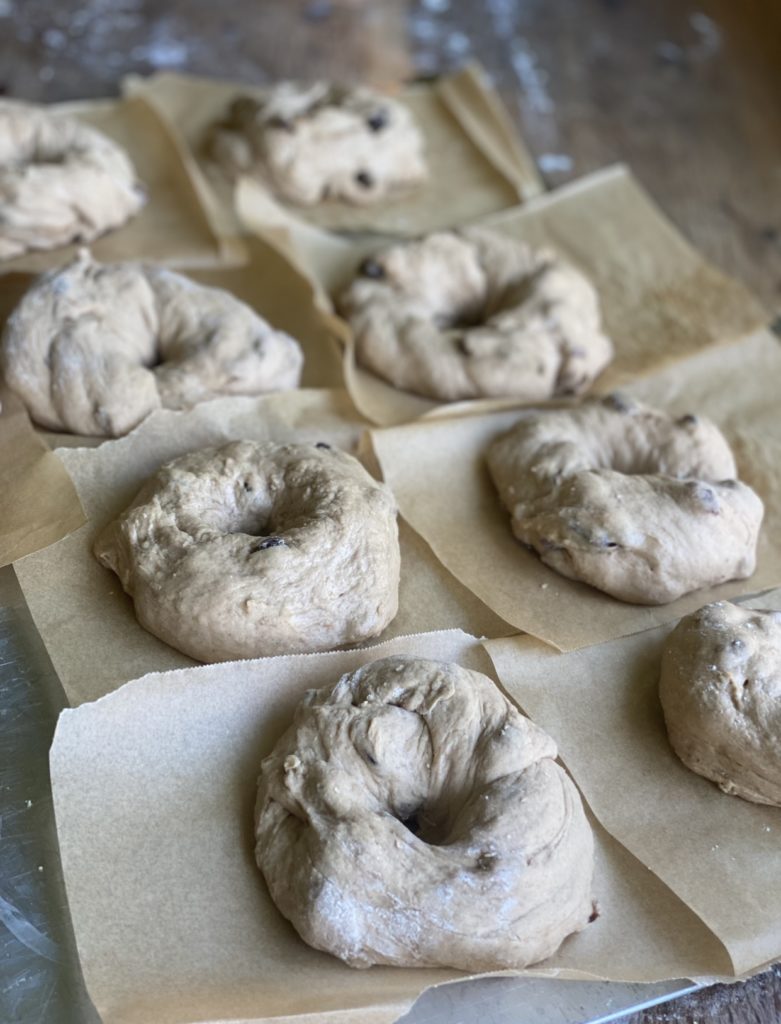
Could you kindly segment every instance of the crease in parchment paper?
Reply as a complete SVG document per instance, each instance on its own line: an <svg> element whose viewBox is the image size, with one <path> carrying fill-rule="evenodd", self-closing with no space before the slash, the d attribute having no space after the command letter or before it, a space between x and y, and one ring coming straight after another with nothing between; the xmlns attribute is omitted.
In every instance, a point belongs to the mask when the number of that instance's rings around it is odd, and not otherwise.
<svg viewBox="0 0 781 1024"><path fill-rule="evenodd" d="M0 568L40 548L53 543L80 527L86 518L71 479L60 461L37 436L20 400L0 383Z"/></svg>
<svg viewBox="0 0 781 1024"><path fill-rule="evenodd" d="M273 906L253 860L252 816L259 763L291 720L294 707L307 689L333 684L342 674L376 658L398 653L450 661L494 675L488 657L474 638L456 629L397 639L365 649L206 666L146 676L95 702L62 713L51 752L52 783L60 849L76 939L88 989L105 1024L183 1024L198 1021L340 1020L347 1024L394 1020L429 986L466 977L451 970L376 968L358 971L306 945ZM567 940L555 956L523 973L540 977L642 981L730 974L723 946L669 888L594 822L596 841L595 893L601 916L583 932Z"/></svg>

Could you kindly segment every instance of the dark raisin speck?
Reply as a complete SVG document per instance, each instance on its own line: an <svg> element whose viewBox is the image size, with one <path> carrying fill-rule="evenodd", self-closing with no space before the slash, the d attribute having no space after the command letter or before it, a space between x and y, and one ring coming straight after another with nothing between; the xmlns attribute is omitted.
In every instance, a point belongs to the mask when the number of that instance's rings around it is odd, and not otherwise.
<svg viewBox="0 0 781 1024"><path fill-rule="evenodd" d="M281 537L276 537L272 536L264 539L258 546L256 550L265 550L281 546L286 546L286 541Z"/></svg>
<svg viewBox="0 0 781 1024"><path fill-rule="evenodd" d="M698 422L697 416L693 414L685 414L676 421L678 426L696 426Z"/></svg>
<svg viewBox="0 0 781 1024"><path fill-rule="evenodd" d="M361 170L355 174L355 181L362 187L368 189L373 187L374 183L374 179L367 171Z"/></svg>
<svg viewBox="0 0 781 1024"><path fill-rule="evenodd" d="M315 445L316 448L330 450L332 446L327 443L322 441L318 441Z"/></svg>
<svg viewBox="0 0 781 1024"><path fill-rule="evenodd" d="M253 488L249 482L245 480L244 482L243 480L242 486L245 492L251 492Z"/></svg>
<svg viewBox="0 0 781 1024"><path fill-rule="evenodd" d="M280 116L273 116L268 122L269 127L293 133L294 128L293 123Z"/></svg>
<svg viewBox="0 0 781 1024"><path fill-rule="evenodd" d="M592 903L592 912L588 919L588 923L592 923L596 921L600 916L600 912L598 907L596 903Z"/></svg>
<svg viewBox="0 0 781 1024"><path fill-rule="evenodd" d="M603 405L620 413L630 413L633 411L635 404L632 399L618 392L614 392L606 396L603 400Z"/></svg>
<svg viewBox="0 0 781 1024"><path fill-rule="evenodd" d="M362 276L368 277L374 279L382 279L385 275L385 271L381 264L376 259L368 258L361 263L359 271Z"/></svg>
<svg viewBox="0 0 781 1024"><path fill-rule="evenodd" d="M718 514L720 510L718 498L712 488L698 482L691 482L689 485L693 498L702 509L708 513L713 514Z"/></svg>
<svg viewBox="0 0 781 1024"><path fill-rule="evenodd" d="M477 859L475 866L475 870L485 873L491 872L495 869L498 856L494 853L485 850L480 853Z"/></svg>
<svg viewBox="0 0 781 1024"><path fill-rule="evenodd" d="M372 132L379 132L387 126L388 122L388 116L386 111L382 110L378 110L367 119L367 124Z"/></svg>

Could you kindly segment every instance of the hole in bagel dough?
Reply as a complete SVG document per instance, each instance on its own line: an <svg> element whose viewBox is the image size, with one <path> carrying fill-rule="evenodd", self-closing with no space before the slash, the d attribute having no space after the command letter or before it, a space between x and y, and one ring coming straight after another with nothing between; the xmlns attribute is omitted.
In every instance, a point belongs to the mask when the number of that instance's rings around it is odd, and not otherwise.
<svg viewBox="0 0 781 1024"><path fill-rule="evenodd" d="M544 269L540 268L508 287L497 289L486 283L486 289L482 295L454 308L437 311L434 318L439 329L446 329L467 331L484 326L496 315L524 304L532 296L538 280ZM470 354L467 347L463 354Z"/></svg>
<svg viewBox="0 0 781 1024"><path fill-rule="evenodd" d="M435 322L440 329L467 330L483 325L487 317L485 303L481 302L478 304L472 303L447 312L440 312L435 318Z"/></svg>
<svg viewBox="0 0 781 1024"><path fill-rule="evenodd" d="M150 355L142 361L143 368L150 370L154 370L161 366L166 360L163 355L159 337L154 337L154 348Z"/></svg>
<svg viewBox="0 0 781 1024"><path fill-rule="evenodd" d="M443 833L444 822L431 809L427 810L421 805L410 813L406 813L402 816L397 815L398 819L405 828L423 842L430 846L443 846L447 837Z"/></svg>
<svg viewBox="0 0 781 1024"><path fill-rule="evenodd" d="M254 538L276 537L281 531L274 512L274 505L268 494L261 487L260 483L247 478L238 478L224 506L222 528L226 534L244 534Z"/></svg>
<svg viewBox="0 0 781 1024"><path fill-rule="evenodd" d="M266 538L272 536L276 536L279 531L275 530L269 518L268 510L254 510L250 508L245 510L231 522L224 532L232 534L245 534L255 538Z"/></svg>
<svg viewBox="0 0 781 1024"><path fill-rule="evenodd" d="M421 824L419 816L420 808L404 819L399 819L404 826L417 837L420 838L421 828Z"/></svg>

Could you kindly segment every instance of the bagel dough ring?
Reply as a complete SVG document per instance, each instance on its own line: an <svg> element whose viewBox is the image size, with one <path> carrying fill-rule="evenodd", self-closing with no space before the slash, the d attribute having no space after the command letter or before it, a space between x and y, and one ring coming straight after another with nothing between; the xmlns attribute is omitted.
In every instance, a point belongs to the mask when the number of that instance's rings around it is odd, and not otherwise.
<svg viewBox="0 0 781 1024"><path fill-rule="evenodd" d="M192 658L207 662L320 650L365 640L380 633L397 613L400 560L395 501L387 486L374 480L354 457L324 444L284 444L239 441L186 454L164 465L144 486L129 508L99 534L93 549L98 560L116 573L133 600L137 619L144 628Z"/></svg>
<svg viewBox="0 0 781 1024"><path fill-rule="evenodd" d="M238 97L230 106L224 119L212 128L206 144L215 160L233 175L247 174L269 180L276 193L299 205L313 205L331 198L362 206L376 204L422 183L427 177L422 136L408 107L366 87L345 87L322 82L310 84L284 82L270 90L264 98Z"/></svg>
<svg viewBox="0 0 781 1024"><path fill-rule="evenodd" d="M167 269L133 263L99 264L84 250L63 269L45 274L33 285L9 319L0 342L0 366L10 387L23 399L33 419L44 427L87 435L114 436L125 434L157 408L186 409L202 401L226 395L251 395L297 387L304 358L296 341L273 328L250 308L225 290L205 287Z"/></svg>
<svg viewBox="0 0 781 1024"><path fill-rule="evenodd" d="M399 656L379 660L341 678L334 687L309 691L296 711L294 722L262 764L256 808L256 858L276 905L307 943L360 968L376 964L416 967L448 966L468 971L519 968L551 956L569 934L583 929L596 914L592 900L593 838L576 785L556 762L555 741L520 713L487 677L454 664Z"/></svg>
<svg viewBox="0 0 781 1024"><path fill-rule="evenodd" d="M756 803L781 806L781 612L755 610L717 601L682 619L668 638L663 652L659 692L671 745L686 767L717 783L723 791Z"/></svg>
<svg viewBox="0 0 781 1024"><path fill-rule="evenodd" d="M566 577L587 583L623 601L641 604L664 604L696 589L752 575L764 505L752 489L737 480L734 459L726 441L713 423L690 414L675 419L618 393L565 410L536 410L524 416L513 430L492 444L487 454L488 466L503 503L511 514L514 536L538 553L542 561Z"/></svg>
<svg viewBox="0 0 781 1024"><path fill-rule="evenodd" d="M135 172L125 152L104 134L74 119L51 115L45 108L9 100L0 100L0 260L11 259L31 250L52 249L77 241L90 241L109 230L120 226L136 214L145 203L145 193L136 180Z"/></svg>
<svg viewBox="0 0 781 1024"><path fill-rule="evenodd" d="M442 401L511 396L526 401L544 400L554 395L581 393L612 360L613 346L602 330L596 290L579 271L547 250L535 250L524 243L486 230L473 228L432 234L419 241L390 246L363 262L360 272L340 298L340 309L353 328L356 362L397 388Z"/></svg>

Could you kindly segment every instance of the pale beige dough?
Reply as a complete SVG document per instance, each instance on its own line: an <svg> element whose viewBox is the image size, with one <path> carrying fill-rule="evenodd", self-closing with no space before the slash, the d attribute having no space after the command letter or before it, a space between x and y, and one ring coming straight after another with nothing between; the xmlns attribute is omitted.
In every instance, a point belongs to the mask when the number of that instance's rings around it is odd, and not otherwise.
<svg viewBox="0 0 781 1024"><path fill-rule="evenodd" d="M533 410L522 416L516 427L490 446L487 455L488 466L504 505L511 514L514 535L540 555L542 561L568 578L581 580L624 601L641 604L664 604L696 589L752 575L764 505L752 489L736 479L736 467L728 444L714 424L691 414L676 419L617 393L566 410Z"/></svg>
<svg viewBox="0 0 781 1024"><path fill-rule="evenodd" d="M417 967L449 966L468 971L519 968L551 956L569 934L583 929L592 917L593 837L576 787L557 763L555 741L522 715L487 677L454 664L391 656L342 677L334 687L310 691L297 709L294 722L262 764L256 810L256 857L275 903L307 943L358 967L380 964Z"/></svg>
<svg viewBox="0 0 781 1024"><path fill-rule="evenodd" d="M363 206L388 200L423 183L427 176L423 139L407 106L365 87L344 87L322 82L305 85L286 81L271 89L264 98L239 97L232 103L223 120L212 127L205 142L208 153L232 175L246 174L266 180L279 195L300 205L312 205L332 198Z"/></svg>
<svg viewBox="0 0 781 1024"><path fill-rule="evenodd" d="M682 761L693 771L717 783L723 791L757 803L781 806L781 612L745 609L724 601L710 604L682 620L668 638L663 652L659 692L671 745Z"/></svg>
<svg viewBox="0 0 781 1024"><path fill-rule="evenodd" d="M65 268L45 274L30 289L8 321L0 341L0 364L7 383L24 401L33 419L44 427L87 435L114 436L125 434L157 408L186 409L202 401L225 395L252 395L297 387L304 357L296 340L272 327L246 305L224 290L200 286L183 276L160 267L131 263L99 264L85 250Z"/></svg>
<svg viewBox="0 0 781 1024"><path fill-rule="evenodd" d="M109 230L120 226L137 213L144 204L145 197L129 158L118 145L96 130L73 119L51 115L45 108L8 100L0 100L0 260L16 257L30 250L57 248L75 241L89 241Z"/></svg>
<svg viewBox="0 0 781 1024"><path fill-rule="evenodd" d="M136 615L142 626L188 656L206 662L321 650L374 637L394 618L397 608L400 562L395 502L387 486L374 480L352 456L323 444L281 444L240 441L187 454L163 466L145 485L128 509L102 530L94 545L95 556L118 575L125 590L133 597Z"/></svg>
<svg viewBox="0 0 781 1024"><path fill-rule="evenodd" d="M581 273L552 253L480 228L437 233L418 241L390 246L364 261L357 277L339 299L340 309L354 331L356 362L398 388L440 401L509 396L529 401L582 392L612 359L613 346L603 331L596 291Z"/></svg>

